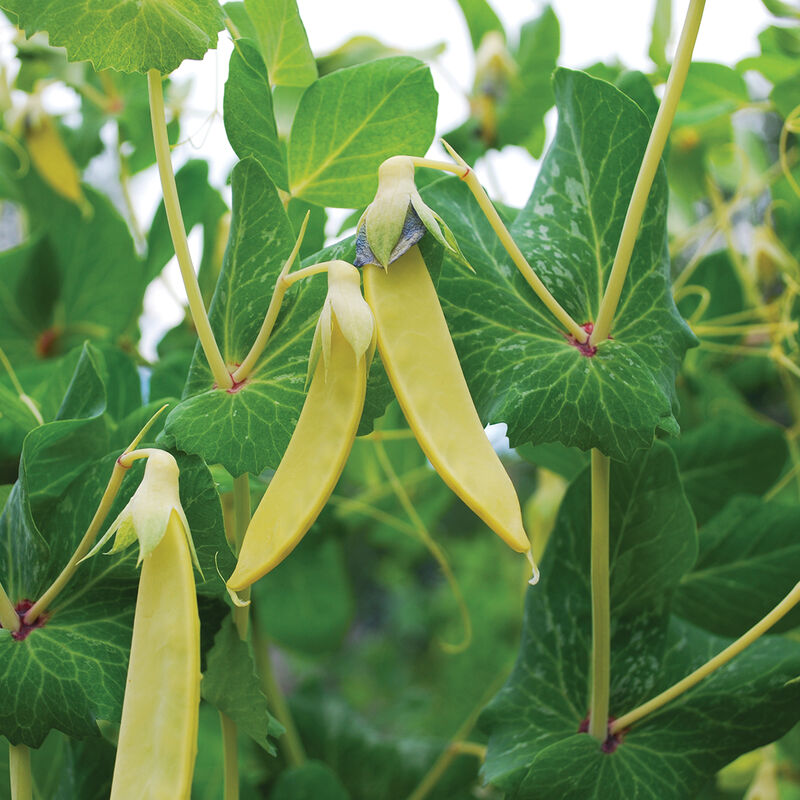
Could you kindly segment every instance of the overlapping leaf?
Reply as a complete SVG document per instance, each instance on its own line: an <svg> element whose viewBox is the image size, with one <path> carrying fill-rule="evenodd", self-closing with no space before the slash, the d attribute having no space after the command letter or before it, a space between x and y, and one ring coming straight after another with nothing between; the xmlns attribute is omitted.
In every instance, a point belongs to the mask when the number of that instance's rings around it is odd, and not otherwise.
<svg viewBox="0 0 800 800"><path fill-rule="evenodd" d="M659 169L648 203L610 340L601 343L593 357L584 356L569 340L518 273L461 183L442 179L423 192L427 202L450 223L477 275L451 264L443 270L439 291L457 350L478 411L486 422L507 422L511 445L555 441L585 449L596 447L608 455L625 460L638 449L651 446L656 431L677 432L673 414L675 374L685 351L695 340L677 312L669 291L666 240L666 184L663 169ZM595 320L637 171L650 130L642 111L616 88L582 73L558 69L554 80L560 118L555 140L544 161L531 198L512 224L511 232L531 265L571 316L580 324Z"/></svg>
<svg viewBox="0 0 800 800"><path fill-rule="evenodd" d="M675 612L694 624L719 635L739 636L772 609L792 588L800 577L800 543L797 533L800 528L800 507L761 500L751 496L737 496L702 528L699 535L700 550L697 564L682 580L675 597ZM800 618L800 612L794 611L778 623L775 630L786 630L796 627Z"/></svg>
<svg viewBox="0 0 800 800"><path fill-rule="evenodd" d="M217 0L160 0L144 2L129 0L111 3L100 0L3 0L1 7L17 17L19 26L30 36L39 31L47 31L51 44L65 47L70 59L75 61L90 60L96 70L111 69L123 72L145 72L153 68L168 74L185 59L201 59L208 49L215 47L218 32L222 26L222 16Z"/></svg>
<svg viewBox="0 0 800 800"><path fill-rule="evenodd" d="M377 187L377 169L385 159L396 154L424 155L433 140L438 98L428 66L416 59L400 55L337 71L314 82L302 95L292 126L288 149L290 194L319 205L349 208L363 207L371 201Z"/></svg>
<svg viewBox="0 0 800 800"><path fill-rule="evenodd" d="M179 449L201 455L208 464L221 464L233 475L261 473L266 467L276 468L290 439L305 400L305 384L313 330L327 290L325 277L318 277L293 286L287 294L264 354L246 381L233 391L217 390L201 349L197 347L182 401L169 415L165 432ZM279 273L294 244L294 234L274 186L257 160L250 158L238 163L233 172L233 225L222 273L208 314L226 363L232 368L244 359L259 331ZM370 373L363 425L385 410L387 382L376 360ZM345 242L306 260L313 263L352 254L352 242Z"/></svg>
<svg viewBox="0 0 800 800"><path fill-rule="evenodd" d="M306 87L317 78L316 64L308 42L307 35L297 7L296 0L245 0L244 6L257 34L262 53L273 86Z"/></svg>
<svg viewBox="0 0 800 800"><path fill-rule="evenodd" d="M0 732L12 741L38 747L50 729L56 728L78 738L97 733L96 718L118 720L124 691L137 579L135 550L120 557L97 556L80 566L77 574L47 611L43 627L32 630L24 640L3 639L0 643ZM14 603L37 598L61 570L76 547L94 513L120 450L111 451L106 396L97 361L88 348L79 361L56 420L39 426L28 434L23 449L18 482L14 485L0 521L0 579ZM222 516L216 489L206 466L196 457L177 454L181 475L181 494L206 580L197 590L217 597L225 592L214 566L230 570L233 562L222 530ZM127 477L110 519L128 499L137 485L136 474Z"/></svg>
<svg viewBox="0 0 800 800"><path fill-rule="evenodd" d="M275 747L270 737L280 736L285 729L270 715L267 706L267 699L262 692L257 674L251 643L241 639L230 616L223 624L215 639L214 645L207 657L207 668L204 674L201 688L203 698L209 702L235 722L238 727L271 755L275 755Z"/></svg>
<svg viewBox="0 0 800 800"><path fill-rule="evenodd" d="M522 648L510 680L489 706L482 721L490 736L484 775L515 800L562 798L636 797L645 800L689 800L725 762L785 732L797 720L800 685L787 683L800 669L800 645L776 638L763 639L691 691L634 725L613 753L604 752L597 741L577 731L588 710L591 643L591 617L588 526L590 510L589 475L584 472L569 488L542 566L542 583L528 590ZM612 620L611 715L617 717L676 682L725 647L727 642L669 617L668 598L692 560L696 536L691 513L682 492L674 458L661 443L649 453L638 454L627 466L612 462L611 559ZM652 571L661 552L664 570L652 572L660 588L654 591L646 583L628 584L623 564L644 559ZM672 507L673 518L646 515L656 489L661 508ZM640 580L647 576L644 568L637 573Z"/></svg>

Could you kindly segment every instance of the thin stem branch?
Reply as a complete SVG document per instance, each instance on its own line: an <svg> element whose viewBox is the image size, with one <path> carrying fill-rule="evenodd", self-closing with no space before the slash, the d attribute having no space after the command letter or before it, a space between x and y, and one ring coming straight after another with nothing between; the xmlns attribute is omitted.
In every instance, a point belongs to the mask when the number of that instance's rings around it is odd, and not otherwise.
<svg viewBox="0 0 800 800"><path fill-rule="evenodd" d="M705 0L691 0L665 90L644 155L629 204L608 282L599 309L593 330L589 338L591 344L607 340L618 305L649 194L675 114L688 71L704 7Z"/></svg>
<svg viewBox="0 0 800 800"><path fill-rule="evenodd" d="M186 292L193 321L205 355L217 386L226 390L234 384L223 359L211 328L204 304L190 253L173 171L165 117L162 81L162 77L158 70L149 70L148 82L151 116L156 156L161 183L167 220Z"/></svg>
<svg viewBox="0 0 800 800"><path fill-rule="evenodd" d="M79 563L90 550L112 506L128 467L122 465L118 459L114 465L111 476L95 513L84 535L70 559L59 575L28 611L25 615L24 622L30 626L52 603L55 598L63 589L70 580L75 572Z"/></svg>
<svg viewBox="0 0 800 800"><path fill-rule="evenodd" d="M417 535L440 566L457 604L464 628L464 634L461 642L453 643L441 642L441 647L450 653L460 653L468 648L472 639L472 623L470 613L459 584L443 551L433 539L394 469L381 440L373 440L376 456L396 496L407 515Z"/></svg>
<svg viewBox="0 0 800 800"><path fill-rule="evenodd" d="M632 711L618 718L610 727L610 733L614 734L629 728L634 724L693 687L709 675L739 654L785 616L800 600L800 582L798 582L782 601L757 623L738 639L699 668L671 687Z"/></svg>
<svg viewBox="0 0 800 800"><path fill-rule="evenodd" d="M232 378L235 383L243 381L251 372L264 350L271 334L278 316L284 295L290 286L306 274L316 274L307 272L316 268L312 267L301 270L290 278L288 272L298 255L311 212L307 212L295 244L277 279L273 293L263 322L256 339L245 358L232 374Z"/></svg>
<svg viewBox="0 0 800 800"><path fill-rule="evenodd" d="M238 740L238 731L236 722L220 711L220 719L223 742L224 772L224 800L239 800ZM238 556L251 516L251 506L249 474L245 472L241 475L233 478L233 546ZM240 639L245 641L248 635L250 604L250 587L238 594L244 605L236 605L232 611L232 617Z"/></svg>
<svg viewBox="0 0 800 800"><path fill-rule="evenodd" d="M224 800L238 800L239 796L238 751L238 732L236 723L221 710L219 714L223 743L223 750Z"/></svg>
<svg viewBox="0 0 800 800"><path fill-rule="evenodd" d="M1 583L0 586L0 627L15 632L19 630L21 625L19 616L16 611L15 607Z"/></svg>
<svg viewBox="0 0 800 800"><path fill-rule="evenodd" d="M31 397L25 393L23 388L4 350L0 346L0 362L6 371L12 384L20 399L29 409L39 425L45 424L40 411Z"/></svg>
<svg viewBox="0 0 800 800"><path fill-rule="evenodd" d="M486 747L480 745L463 741L470 733L474 727L481 712L488 701L499 689L506 677L507 671L503 670L493 682L480 700L456 731L448 744L410 795L406 800L424 800L434 788L456 756L463 754L470 754L482 759L485 758Z"/></svg>
<svg viewBox="0 0 800 800"><path fill-rule="evenodd" d="M508 231L473 171L448 143L442 140L444 146L456 162L462 168L458 172L451 167L446 171L455 172L465 182L475 198L488 221L519 271L545 306L562 326L580 342L586 341L587 333L556 300L527 261ZM437 165L442 162L431 161L424 163L425 159L413 159L421 166L431 166L438 169L444 169Z"/></svg>
<svg viewBox="0 0 800 800"><path fill-rule="evenodd" d="M607 738L610 688L610 606L609 563L609 506L610 460L597 449L591 451L591 585L592 607L592 677L589 722L589 734L602 742Z"/></svg>
<svg viewBox="0 0 800 800"><path fill-rule="evenodd" d="M275 717L286 730L280 742L287 762L291 766L300 766L306 762L306 757L303 745L291 714L288 704L279 684L276 680L272 666L269 650L269 641L263 634L257 620L253 626L253 644L258 672L262 685L262 689L272 708Z"/></svg>
<svg viewBox="0 0 800 800"><path fill-rule="evenodd" d="M94 515L85 533L67 564L55 580L26 613L24 619L25 624L31 625L50 605L67 584L76 570L78 565L91 548L98 533L113 504L127 470L135 458L146 457L150 450L139 450L135 449L167 405L163 405L148 421L114 464L110 478Z"/></svg>
<svg viewBox="0 0 800 800"><path fill-rule="evenodd" d="M18 745L9 745L9 764L11 795L11 800L32 800L32 778L29 748L23 744Z"/></svg>

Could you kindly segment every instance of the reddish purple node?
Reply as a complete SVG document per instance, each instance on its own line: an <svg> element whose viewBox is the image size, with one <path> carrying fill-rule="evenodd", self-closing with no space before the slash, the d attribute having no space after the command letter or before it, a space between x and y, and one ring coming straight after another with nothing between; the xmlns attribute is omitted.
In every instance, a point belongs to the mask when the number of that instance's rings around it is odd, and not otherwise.
<svg viewBox="0 0 800 800"><path fill-rule="evenodd" d="M17 641L23 641L35 629L44 627L47 621L47 615L43 614L38 617L31 625L24 622L24 616L34 605L33 601L27 599L23 599L16 604L15 609L21 623L19 630L11 633L12 638Z"/></svg>
<svg viewBox="0 0 800 800"><path fill-rule="evenodd" d="M597 346L590 344L588 339L584 342L579 342L575 336L570 334L566 337L568 343L579 351L584 357L593 357L597 351ZM593 322L589 321L580 326L589 334L593 333L594 327Z"/></svg>
<svg viewBox="0 0 800 800"><path fill-rule="evenodd" d="M247 382L246 378L238 382L234 380L232 386L226 389L227 393L233 394L239 392L244 386Z"/></svg>
<svg viewBox="0 0 800 800"><path fill-rule="evenodd" d="M607 725L608 735L601 745L602 752L609 754L615 752L617 748L621 745L624 737L624 732L620 732L615 734L610 733L610 727L616 718L610 715ZM589 716L587 715L581 722L578 729L578 733L588 733L589 727Z"/></svg>

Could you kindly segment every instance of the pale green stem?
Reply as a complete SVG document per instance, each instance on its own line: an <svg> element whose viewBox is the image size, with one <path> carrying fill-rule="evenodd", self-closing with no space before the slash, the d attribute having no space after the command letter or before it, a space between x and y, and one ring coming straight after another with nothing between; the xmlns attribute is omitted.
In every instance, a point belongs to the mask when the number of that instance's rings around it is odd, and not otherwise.
<svg viewBox="0 0 800 800"><path fill-rule="evenodd" d="M221 711L219 713L223 743L223 764L224 786L223 800L238 800L239 796L238 751L238 733L236 723Z"/></svg>
<svg viewBox="0 0 800 800"><path fill-rule="evenodd" d="M754 642L781 619L800 602L800 582L798 582L782 601L757 623L738 639L695 671L660 694L614 721L610 727L610 733L615 734L627 729L643 718L690 689L716 670L728 662Z"/></svg>
<svg viewBox="0 0 800 800"><path fill-rule="evenodd" d="M165 404L151 417L115 463L108 483L94 516L71 558L60 574L23 617L26 624L32 624L49 606L70 580L76 570L79 563L90 550L99 531L114 502L126 471L134 459L146 456L151 450L134 450L166 407Z"/></svg>
<svg viewBox="0 0 800 800"><path fill-rule="evenodd" d="M0 585L0 627L15 632L19 630L21 625L20 620L15 608L1 583Z"/></svg>
<svg viewBox="0 0 800 800"><path fill-rule="evenodd" d="M479 702L473 709L455 733L448 745L434 762L415 789L406 800L424 800L434 788L456 756L462 754L474 755L482 760L485 758L486 748L478 744L463 741L470 733L477 722L479 716L488 701L497 691L505 680L507 673L505 669L491 684Z"/></svg>
<svg viewBox="0 0 800 800"><path fill-rule="evenodd" d="M70 559L59 575L28 611L25 615L24 622L30 626L50 605L71 579L77 568L79 563L87 554L91 548L102 525L110 511L128 467L121 464L119 459L115 463L109 481L95 513L84 535Z"/></svg>
<svg viewBox="0 0 800 800"><path fill-rule="evenodd" d="M238 800L239 794L238 746L238 732L236 723L224 713L220 712L224 759L224 800ZM240 550L251 516L249 474L245 473L233 479L233 501L234 521L233 542L236 553ZM250 588L238 593L244 604L233 608L232 615L240 640L246 641L248 635Z"/></svg>
<svg viewBox="0 0 800 800"><path fill-rule="evenodd" d="M251 372L264 350L274 327L285 293L294 281L288 279L288 272L298 255L309 219L310 212L308 212L303 222L293 250L284 265L279 275L263 322L257 337L248 354L232 374L232 380L236 383L243 381Z"/></svg>
<svg viewBox="0 0 800 800"><path fill-rule="evenodd" d="M675 114L688 71L703 11L705 0L691 0L664 93L642 161L627 211L610 275L589 340L592 345L608 338L615 313L618 306L634 247L650 191Z"/></svg>
<svg viewBox="0 0 800 800"><path fill-rule="evenodd" d="M281 739L281 746L287 762L291 766L300 766L306 762L306 756L303 745L291 714L288 704L279 684L276 679L272 667L269 650L269 640L261 633L261 627L257 622L253 626L253 643L258 672L261 682L263 691L272 709L272 713L285 729L285 733Z"/></svg>
<svg viewBox="0 0 800 800"><path fill-rule="evenodd" d="M602 742L608 737L608 726L610 685L610 579L609 570L609 505L610 459L594 448L591 452L591 587L592 609L592 678L589 720L589 734Z"/></svg>
<svg viewBox="0 0 800 800"><path fill-rule="evenodd" d="M0 361L5 369L14 388L20 399L29 409L39 425L45 424L43 418L38 408L32 398L24 392L23 388L12 366L3 349L0 346Z"/></svg>
<svg viewBox="0 0 800 800"><path fill-rule="evenodd" d="M9 745L9 764L11 795L11 800L32 800L32 778L30 758L30 749L25 745Z"/></svg>
<svg viewBox="0 0 800 800"><path fill-rule="evenodd" d="M527 261L508 231L486 193L483 189L474 172L447 142L442 141L444 146L457 163L461 170L454 169L452 165L438 166L444 162L428 161L421 159L412 159L416 166L428 166L438 169L445 169L458 175L465 182L475 198L485 216L517 268L544 305L562 326L580 342L587 340L587 333L556 300Z"/></svg>
<svg viewBox="0 0 800 800"><path fill-rule="evenodd" d="M226 390L233 385L231 376L225 364L213 334L204 304L190 253L173 171L165 117L162 80L159 70L149 70L148 78L151 117L157 162L168 224L188 300L190 312L203 350L217 386Z"/></svg>

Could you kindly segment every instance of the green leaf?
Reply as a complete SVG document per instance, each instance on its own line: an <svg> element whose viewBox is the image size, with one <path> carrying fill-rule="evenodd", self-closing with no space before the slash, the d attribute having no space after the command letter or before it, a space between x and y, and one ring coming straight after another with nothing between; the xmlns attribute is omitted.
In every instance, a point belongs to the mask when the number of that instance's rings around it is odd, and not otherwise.
<svg viewBox="0 0 800 800"><path fill-rule="evenodd" d="M518 45L507 55L512 62L513 75L510 70L490 66L476 74L472 95L474 113L467 121L444 137L468 162L473 163L490 148L501 149L508 145L524 145L536 159L541 155L545 139L544 115L552 107L554 100L551 79L560 51L560 29L558 20L550 6L546 6L539 16L527 22L521 27Z"/></svg>
<svg viewBox="0 0 800 800"><path fill-rule="evenodd" d="M19 26L29 37L39 31L48 31L50 45L66 47L69 59L75 61L90 60L95 70L112 69L123 72L145 72L153 68L169 74L185 59L201 59L207 50L216 46L217 33L222 27L220 8L216 0L156 0L149 2L126 0L110 4L104 0L2 0L0 7L17 16Z"/></svg>
<svg viewBox="0 0 800 800"><path fill-rule="evenodd" d="M537 158L542 154L544 140L544 115L552 107L554 100L551 78L556 65L560 49L560 28L558 20L550 5L544 8L540 16L524 24L520 31L519 43L514 56L518 71L510 83L508 95L500 105L497 126L497 147L515 144L525 146Z"/></svg>
<svg viewBox="0 0 800 800"><path fill-rule="evenodd" d="M135 552L112 558L98 556L81 565L72 580L40 619L45 623L21 641L11 639L0 642L5 653L0 654L0 732L11 740L37 747L52 727L78 738L97 734L95 719L118 720L123 696L136 587ZM57 420L38 427L29 433L23 447L19 479L12 489L0 520L0 578L14 603L36 599L61 571L84 533L96 509L120 450L109 453L109 433L103 402L74 403L69 397L88 391L90 397L105 397L91 351L87 348L80 359L62 408L73 408L72 413L96 414L82 419ZM197 457L176 454L180 470L181 496L207 582L197 587L200 593L221 597L226 591L215 570L215 563L228 572L234 564L224 536L218 493L206 465ZM138 463L131 470L107 519L113 519L135 490L144 464Z"/></svg>
<svg viewBox="0 0 800 800"><path fill-rule="evenodd" d="M552 442L546 444L534 446L527 444L522 445L517 448L517 453L523 458L531 463L554 472L563 477L568 481L572 481L578 474L584 470L588 462L587 456L578 449L565 447L557 442Z"/></svg>
<svg viewBox="0 0 800 800"><path fill-rule="evenodd" d="M318 521L288 558L253 586L254 597L258 607L266 610L262 624L269 638L275 641L278 645L313 655L330 651L339 646L348 630L353 616L354 604L341 543L336 539L336 524L328 519Z"/></svg>
<svg viewBox="0 0 800 800"><path fill-rule="evenodd" d="M666 53L666 47L670 39L672 24L672 0L656 0L651 28L651 41L647 56L660 68L665 68L668 64Z"/></svg>
<svg viewBox="0 0 800 800"><path fill-rule="evenodd" d="M684 487L699 525L703 525L724 508L731 497L738 494L761 495L771 487L781 474L788 455L787 445L782 430L776 426L757 421L748 416L728 412L724 418L716 417L669 444L677 455Z"/></svg>
<svg viewBox="0 0 800 800"><path fill-rule="evenodd" d="M500 20L487 0L457 0L466 21L470 34L473 50L477 50L487 32L496 31L505 38L505 33Z"/></svg>
<svg viewBox="0 0 800 800"><path fill-rule="evenodd" d="M690 67L678 107L674 124L676 128L686 125L701 125L729 115L743 105L748 103L750 98L743 77L733 69L721 64L702 62L693 62Z"/></svg>
<svg viewBox="0 0 800 800"><path fill-rule="evenodd" d="M312 83L317 77L316 63L308 43L307 35L298 10L296 0L245 0L245 8L255 28L272 86L305 87Z"/></svg>
<svg viewBox="0 0 800 800"><path fill-rule="evenodd" d="M793 588L800 574L800 543L796 534L800 526L800 507L783 505L746 496L732 498L728 505L699 531L699 558L691 572L684 576L675 597L675 611L690 622L718 635L739 636L764 616ZM800 624L800 611L795 610L777 624L773 631L788 630Z"/></svg>
<svg viewBox="0 0 800 800"><path fill-rule="evenodd" d="M267 699L261 691L251 644L240 639L232 619L228 617L217 634L213 647L207 657L207 666L201 685L202 697L235 722L239 730L245 733L271 755L275 755L275 747L269 737L279 737L285 729L270 715L267 706Z"/></svg>
<svg viewBox="0 0 800 800"><path fill-rule="evenodd" d="M663 168L658 169L610 338L598 346L595 356L586 357L571 343L513 265L463 183L445 178L425 189L422 196L451 226L476 274L448 262L438 285L443 307L476 407L485 422L507 422L510 445L555 441L584 450L594 446L614 458L626 460L639 448L651 447L657 429L675 434L678 427L673 415L675 375L685 350L696 341L676 310L669 287L666 230L667 189ZM509 230L523 253L556 298L579 324L595 320L640 162L649 134L649 125L641 110L615 87L579 72L556 71L555 87L560 115L556 138L543 163L532 196Z"/></svg>
<svg viewBox="0 0 800 800"><path fill-rule="evenodd" d="M418 60L408 57L393 57L338 71L315 81L303 94L292 125L288 149L290 194L319 205L350 208L363 207L371 201L377 187L377 169L386 158L399 154L423 156L433 139L438 99L428 67Z"/></svg>
<svg viewBox="0 0 800 800"><path fill-rule="evenodd" d="M321 762L309 761L300 766L289 768L280 774L274 788L269 796L269 800L319 800L323 798L327 800L349 800L350 796L347 792L334 772Z"/></svg>
<svg viewBox="0 0 800 800"><path fill-rule="evenodd" d="M145 287L142 263L136 253L128 226L106 197L87 186L82 188L92 208L91 218L87 220L73 203L57 196L33 176L29 176L27 200L33 233L26 245L0 257L0 261L10 261L11 273L0 298L0 341L12 363L27 362L64 353L90 338L95 341L112 339L130 328L140 309ZM35 231L41 231L46 237L39 238Z"/></svg>
<svg viewBox="0 0 800 800"><path fill-rule="evenodd" d="M308 692L302 695L296 694L290 700L291 711L308 756L326 763L341 779L353 800L370 800L408 796L416 787L438 756L447 745L446 741L417 737L399 738L381 734L330 693ZM427 797L431 800L473 800L472 790L477 771L474 757L461 755L456 757Z"/></svg>
<svg viewBox="0 0 800 800"><path fill-rule="evenodd" d="M289 189L285 153L279 140L273 111L272 96L268 75L260 52L252 41L240 38L236 40L230 62L228 78L225 85L224 100L224 120L227 137L240 160L252 155L256 158L276 185L282 189Z"/></svg>
<svg viewBox="0 0 800 800"><path fill-rule="evenodd" d="M324 276L300 282L289 290L264 353L245 383L232 392L216 390L202 351L197 346L182 402L170 413L166 426L167 442L174 441L179 449L201 455L208 464L222 464L233 476L248 472L258 475L268 467L276 468L286 448L305 400L305 383L313 330L327 290ZM274 186L256 159L245 159L233 169L233 223L223 269L208 313L227 365L238 365L248 353L263 320L278 275L294 244L295 236ZM386 408L386 378L375 368L370 371L362 429ZM353 255L351 240L311 257L311 263Z"/></svg>
<svg viewBox="0 0 800 800"><path fill-rule="evenodd" d="M800 687L786 684L800 666L800 645L776 638L763 639L694 688L633 726L613 753L603 752L599 743L577 730L588 713L591 652L591 622L589 536L590 498L588 474L584 473L569 488L542 565L542 582L528 590L522 647L511 678L482 715L482 725L490 735L483 776L516 800L636 797L645 800L689 800L722 765L740 754L780 736L797 718ZM669 464L667 448L659 444L652 457L642 453L626 466L611 462L611 542L612 618L610 715L618 717L679 680L729 644L668 616L668 598L687 568L694 538L691 514L681 490L674 460ZM650 552L651 570L659 548L665 548L665 560L674 562L658 573L659 590L652 593L645 582L626 596L620 565L637 559L637 552ZM656 485L661 487L660 508L669 506L669 495L684 520L678 529L657 511L648 520L649 494ZM639 510L640 523L626 530L627 506Z"/></svg>
<svg viewBox="0 0 800 800"><path fill-rule="evenodd" d="M209 464L222 464L231 474L260 473L268 466L276 467L287 445L305 399L304 388L308 354L316 316L323 303L326 289L324 278L303 283L289 292L265 352L247 382L236 392L214 390L213 379L199 345L195 352L183 400L170 414L165 429L183 451L200 454ZM225 362L231 366L242 362L256 338L279 272L294 245L294 235L276 190L259 163L251 158L238 163L232 172L233 200L233 223L223 269L208 313Z"/></svg>

